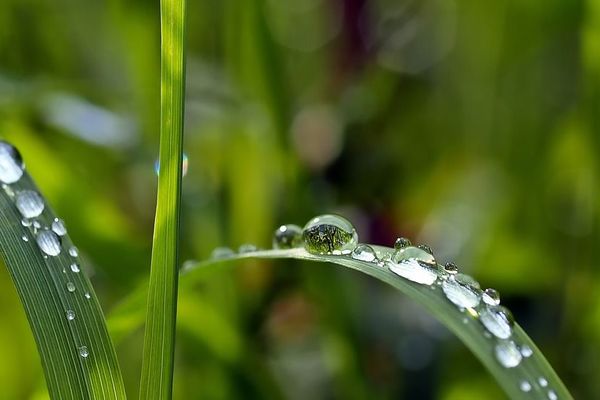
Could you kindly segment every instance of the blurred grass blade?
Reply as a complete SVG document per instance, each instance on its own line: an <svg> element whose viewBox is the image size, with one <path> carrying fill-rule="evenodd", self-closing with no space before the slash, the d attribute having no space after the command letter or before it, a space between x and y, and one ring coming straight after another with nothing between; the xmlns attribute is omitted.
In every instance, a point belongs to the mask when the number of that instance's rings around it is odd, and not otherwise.
<svg viewBox="0 0 600 400"><path fill-rule="evenodd" d="M36 186L26 172L17 182L4 186L0 193L0 254L9 271L26 312L40 355L50 397L54 399L122 399L126 397L118 361L107 330L103 314L90 283L82 270L79 258L74 250L68 251L74 245L66 234L54 243L60 245L53 250L61 252L55 256L43 254L36 241L43 235L58 239L50 229L56 217L46 203L40 216L27 220L22 220L22 216L16 206L16 200L20 192L27 190L38 192Z"/></svg>
<svg viewBox="0 0 600 400"><path fill-rule="evenodd" d="M160 148L159 161L160 165L150 278L149 284L140 393L140 399L171 399L172 389L176 314L177 306L178 254L179 219L182 169L183 120L185 79L185 0L161 0L160 6L161 18L161 103Z"/></svg>
<svg viewBox="0 0 600 400"><path fill-rule="evenodd" d="M532 355L524 356L517 367L509 368L503 367L496 359L495 348L499 341L491 336L472 314L458 308L447 299L438 285L423 285L401 278L386 268L371 262L354 259L349 256L317 255L311 254L300 248L287 250L269 250L238 254L229 258L209 260L192 266L183 272L182 282L190 286L209 269L226 262L249 258L263 258L276 259L287 258L337 264L372 276L394 287L426 308L431 314L459 337L462 341L484 364L507 394L512 398L545 399L568 399L572 398L565 386L549 364L541 352L521 328L516 323L510 339L520 346L529 346L532 350ZM380 246L372 246L376 251L379 260L393 255L394 249ZM521 386L525 382L531 386L524 392ZM546 384L540 384L540 379L545 380Z"/></svg>

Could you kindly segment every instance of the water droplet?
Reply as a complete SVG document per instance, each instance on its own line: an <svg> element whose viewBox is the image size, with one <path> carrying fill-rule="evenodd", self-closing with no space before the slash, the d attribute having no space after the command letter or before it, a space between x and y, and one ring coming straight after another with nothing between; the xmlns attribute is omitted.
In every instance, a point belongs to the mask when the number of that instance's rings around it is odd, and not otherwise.
<svg viewBox="0 0 600 400"><path fill-rule="evenodd" d="M34 218L40 215L43 211L45 207L44 202L40 195L37 192L29 190L25 190L18 193L16 199L16 206L19 211L24 218Z"/></svg>
<svg viewBox="0 0 600 400"><path fill-rule="evenodd" d="M70 266L71 271L75 273L79 273L80 272L80 268L79 268L78 264L74 263L73 262Z"/></svg>
<svg viewBox="0 0 600 400"><path fill-rule="evenodd" d="M442 289L446 297L453 303L459 307L464 308L474 308L480 303L480 297L478 292L478 288L471 285L468 279L464 279L462 274L458 274L455 276L451 276L450 279L445 280L442 285Z"/></svg>
<svg viewBox="0 0 600 400"><path fill-rule="evenodd" d="M394 248L397 250L399 250L403 248L411 246L412 244L410 240L406 238L402 237L398 238L397 238L394 244Z"/></svg>
<svg viewBox="0 0 600 400"><path fill-rule="evenodd" d="M256 245L245 243L247 244L242 244L238 249L238 251L240 254L254 252L258 250Z"/></svg>
<svg viewBox="0 0 600 400"><path fill-rule="evenodd" d="M409 259L403 260L399 263L391 262L387 264L390 270L394 273L413 282L421 284L430 285L434 283L438 276L436 270L430 267L425 263L423 263L416 259L411 258Z"/></svg>
<svg viewBox="0 0 600 400"><path fill-rule="evenodd" d="M18 181L23 174L24 166L23 160L18 150L6 141L0 140L0 181L6 184L10 184Z"/></svg>
<svg viewBox="0 0 600 400"><path fill-rule="evenodd" d="M496 358L500 364L506 368L513 368L519 365L522 359L522 355L514 342L510 340L503 340L498 343L495 348L495 354Z"/></svg>
<svg viewBox="0 0 600 400"><path fill-rule="evenodd" d="M52 256L56 256L60 254L61 250L61 242L59 237L52 231L45 230L40 232L37 236L36 240L39 247L45 254Z"/></svg>
<svg viewBox="0 0 600 400"><path fill-rule="evenodd" d="M187 175L189 163L188 156L184 153L183 152L182 159L182 177L184 177ZM160 166L160 162L157 158L154 164L154 169L157 176L159 176Z"/></svg>
<svg viewBox="0 0 600 400"><path fill-rule="evenodd" d="M75 292L76 288L74 283L72 282L67 282L66 287L68 291L72 293Z"/></svg>
<svg viewBox="0 0 600 400"><path fill-rule="evenodd" d="M500 297L499 292L494 289L490 288L488 288L483 291L482 295L482 299L485 304L493 306L496 306L500 304Z"/></svg>
<svg viewBox="0 0 600 400"><path fill-rule="evenodd" d="M528 381L524 380L522 381L521 381L519 386L521 390L521 391L525 392L529 392L532 388L531 384Z"/></svg>
<svg viewBox="0 0 600 400"><path fill-rule="evenodd" d="M87 358L89 355L89 351L87 347L85 346L81 346L79 349L79 355L84 358Z"/></svg>
<svg viewBox="0 0 600 400"><path fill-rule="evenodd" d="M51 225L52 231L54 231L57 235L62 236L66 235L67 232L66 227L63 220L58 218L55 218Z"/></svg>
<svg viewBox="0 0 600 400"><path fill-rule="evenodd" d="M287 224L279 227L275 232L273 236L273 249L285 249L301 247L302 245L302 228L296 225L292 224Z"/></svg>
<svg viewBox="0 0 600 400"><path fill-rule="evenodd" d="M542 387L546 387L548 385L548 381L543 377L539 377L538 380L539 385Z"/></svg>
<svg viewBox="0 0 600 400"><path fill-rule="evenodd" d="M68 251L69 255L72 257L78 257L79 253L77 247L73 246L71 246Z"/></svg>
<svg viewBox="0 0 600 400"><path fill-rule="evenodd" d="M356 247L358 240L358 236L354 227L348 220L340 216L327 214L319 216L312 219L306 224L303 230L303 238L306 250L311 253L316 254L349 254Z"/></svg>
<svg viewBox="0 0 600 400"><path fill-rule="evenodd" d="M489 306L480 311L480 320L486 329L495 336L502 339L506 339L510 337L512 333L512 328L514 324L514 318L509 310L502 306Z"/></svg>
<svg viewBox="0 0 600 400"><path fill-rule="evenodd" d="M366 244L360 244L352 251L351 256L354 259L370 262L373 262L377 260L376 252L372 247Z"/></svg>
<svg viewBox="0 0 600 400"><path fill-rule="evenodd" d="M458 274L459 270L455 263L449 262L444 265L444 271L449 274L451 275L455 275Z"/></svg>
<svg viewBox="0 0 600 400"><path fill-rule="evenodd" d="M235 255L235 252L231 249L227 247L218 247L213 250L211 257L213 259L222 259L231 257Z"/></svg>
<svg viewBox="0 0 600 400"><path fill-rule="evenodd" d="M532 349L526 344L523 344L521 347L521 354L526 358L530 357L533 353Z"/></svg>
<svg viewBox="0 0 600 400"><path fill-rule="evenodd" d="M90 293L88 292L87 291L84 295L84 296L86 299L90 299L91 297Z"/></svg>
<svg viewBox="0 0 600 400"><path fill-rule="evenodd" d="M23 235L22 238L23 241L28 242L29 240L27 236L25 235Z"/></svg>
<svg viewBox="0 0 600 400"><path fill-rule="evenodd" d="M457 281L463 284L468 285L475 289L480 290L480 286L479 282L469 275L460 273L455 276L456 281Z"/></svg>
<svg viewBox="0 0 600 400"><path fill-rule="evenodd" d="M392 261L396 263L400 263L403 261L412 259L423 262L432 266L434 266L436 263L434 256L426 251L420 248L412 246L407 247L395 251L391 258Z"/></svg>
<svg viewBox="0 0 600 400"><path fill-rule="evenodd" d="M556 400L559 398L554 390L549 390L548 393L548 399L551 400Z"/></svg>
<svg viewBox="0 0 600 400"><path fill-rule="evenodd" d="M12 198L15 196L15 192L14 191L10 186L6 184L2 184L2 188L8 196Z"/></svg>
<svg viewBox="0 0 600 400"><path fill-rule="evenodd" d="M25 227L30 227L32 225L32 221L30 219L24 218L21 220L21 224Z"/></svg>
<svg viewBox="0 0 600 400"><path fill-rule="evenodd" d="M75 319L75 312L71 310L67 310L66 314L67 320L71 321Z"/></svg>

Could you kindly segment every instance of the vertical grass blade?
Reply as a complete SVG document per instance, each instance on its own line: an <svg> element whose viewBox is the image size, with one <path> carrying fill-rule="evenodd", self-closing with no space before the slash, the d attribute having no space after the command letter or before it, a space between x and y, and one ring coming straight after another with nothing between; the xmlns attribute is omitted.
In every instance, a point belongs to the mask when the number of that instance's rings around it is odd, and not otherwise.
<svg viewBox="0 0 600 400"><path fill-rule="evenodd" d="M185 75L185 0L160 0L161 24L161 108L160 141L158 190L148 297L140 393L140 399L170 399L172 394L176 313L177 308L179 215L181 190Z"/></svg>
<svg viewBox="0 0 600 400"><path fill-rule="evenodd" d="M115 351L109 336L102 311L76 251L71 240L61 226L53 225L56 217L37 189L30 177L25 172L18 181L2 185L0 192L0 256L7 266L24 308L37 345L45 376L49 395L53 399L125 399L125 393L121 374ZM38 192L30 203L22 202L25 195ZM24 218L17 204L28 213L29 218ZM42 247L52 245L48 253L43 252ZM36 205L44 204L42 212ZM49 240L39 244L42 237Z"/></svg>

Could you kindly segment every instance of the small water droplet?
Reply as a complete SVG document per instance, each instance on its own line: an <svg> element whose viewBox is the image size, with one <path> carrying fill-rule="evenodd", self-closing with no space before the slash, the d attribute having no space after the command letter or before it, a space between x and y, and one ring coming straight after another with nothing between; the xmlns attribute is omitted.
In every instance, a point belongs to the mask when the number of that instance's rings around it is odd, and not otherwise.
<svg viewBox="0 0 600 400"><path fill-rule="evenodd" d="M272 244L274 249L287 249L301 247L302 245L302 228L293 224L281 225L274 233Z"/></svg>
<svg viewBox="0 0 600 400"><path fill-rule="evenodd" d="M66 227L63 220L58 218L55 218L51 225L52 231L54 231L57 235L62 236L66 235L67 232Z"/></svg>
<svg viewBox="0 0 600 400"><path fill-rule="evenodd" d="M68 291L72 293L75 292L76 288L75 284L72 282L67 282L66 287Z"/></svg>
<svg viewBox="0 0 600 400"><path fill-rule="evenodd" d="M400 238L397 238L394 244L394 248L397 250L399 250L403 248L408 247L412 245L411 241L409 239L402 237L398 237Z"/></svg>
<svg viewBox="0 0 600 400"><path fill-rule="evenodd" d="M29 240L27 236L25 235L23 235L22 238L23 241L28 242Z"/></svg>
<svg viewBox="0 0 600 400"><path fill-rule="evenodd" d="M3 140L0 140L0 181L6 184L10 184L18 181L23 174L24 166L23 160L18 150L9 143Z"/></svg>
<svg viewBox="0 0 600 400"><path fill-rule="evenodd" d="M377 258L375 250L370 246L366 244L360 244L352 251L351 256L354 259L360 260L368 262L376 262Z"/></svg>
<svg viewBox="0 0 600 400"><path fill-rule="evenodd" d="M503 306L489 306L480 311L480 320L486 329L495 336L502 339L506 339L510 337L512 333L512 328L514 324L514 319L511 312Z"/></svg>
<svg viewBox="0 0 600 400"><path fill-rule="evenodd" d="M77 247L73 246L71 246L68 251L69 255L72 257L78 257L79 253Z"/></svg>
<svg viewBox="0 0 600 400"><path fill-rule="evenodd" d="M500 297L499 292L494 289L490 288L488 288L483 291L482 295L482 299L485 304L493 306L496 306L500 304Z"/></svg>
<svg viewBox="0 0 600 400"><path fill-rule="evenodd" d="M256 245L245 243L247 244L242 244L238 249L238 251L240 254L254 252L258 250Z"/></svg>
<svg viewBox="0 0 600 400"><path fill-rule="evenodd" d="M549 390L548 393L548 399L551 400L556 400L559 398L554 390Z"/></svg>
<svg viewBox="0 0 600 400"><path fill-rule="evenodd" d="M189 162L187 154L183 153L182 158L182 177L184 177L187 175L189 164ZM154 165L154 169L157 176L159 176L160 168L160 163L159 159L156 159Z"/></svg>
<svg viewBox="0 0 600 400"><path fill-rule="evenodd" d="M389 269L394 273L413 282L426 285L430 285L434 283L438 276L436 270L428 266L429 265L413 258L403 260L399 263L391 262L391 261L387 263Z"/></svg>
<svg viewBox="0 0 600 400"><path fill-rule="evenodd" d="M525 392L529 392L532 388L531 384L528 381L524 380L522 381L521 381L519 386L521 390L521 391Z"/></svg>
<svg viewBox="0 0 600 400"><path fill-rule="evenodd" d="M539 377L538 380L539 385L542 387L547 387L548 383L548 381L543 377Z"/></svg>
<svg viewBox="0 0 600 400"><path fill-rule="evenodd" d="M86 299L90 299L91 297L90 293L88 292L87 291L84 295L84 296Z"/></svg>
<svg viewBox="0 0 600 400"><path fill-rule="evenodd" d="M348 220L340 216L327 214L316 217L310 220L305 226L303 230L303 237L305 248L308 252L315 254L332 254L336 255L343 254L349 254L356 246L358 242L358 236L354 227Z"/></svg>
<svg viewBox="0 0 600 400"><path fill-rule="evenodd" d="M30 190L24 190L17 194L15 203L17 208L21 214L25 218L34 218L40 215L43 211L45 207L44 202L42 198L37 192Z"/></svg>
<svg viewBox="0 0 600 400"><path fill-rule="evenodd" d="M89 355L89 351L87 347L85 346L81 346L79 349L79 355L84 358L87 358Z"/></svg>
<svg viewBox="0 0 600 400"><path fill-rule="evenodd" d="M533 353L532 349L526 344L523 344L521 347L521 354L526 358L530 357Z"/></svg>
<svg viewBox="0 0 600 400"><path fill-rule="evenodd" d="M500 364L506 368L513 368L519 365L522 359L522 355L514 342L510 340L503 340L498 343L495 348L495 354L496 358Z"/></svg>
<svg viewBox="0 0 600 400"><path fill-rule="evenodd" d="M72 310L67 310L66 314L67 320L71 321L75 319L75 312Z"/></svg>
<svg viewBox="0 0 600 400"><path fill-rule="evenodd" d="M231 257L235 255L235 252L231 249L227 247L217 247L212 251L211 258L214 259L222 259Z"/></svg>
<svg viewBox="0 0 600 400"><path fill-rule="evenodd" d="M40 232L37 236L36 240L39 247L45 254L52 256L56 256L60 254L61 250L61 242L59 237L52 231L45 230Z"/></svg>
<svg viewBox="0 0 600 400"><path fill-rule="evenodd" d="M2 184L2 188L8 196L12 198L15 196L15 192L14 191L10 186L6 184Z"/></svg>
<svg viewBox="0 0 600 400"><path fill-rule="evenodd" d="M21 220L21 224L25 227L30 227L32 225L32 221L30 219L24 218Z"/></svg>
<svg viewBox="0 0 600 400"><path fill-rule="evenodd" d="M395 251L391 258L392 261L396 263L400 263L405 260L413 259L424 263L429 264L433 267L436 263L434 256L421 248L412 246L407 246Z"/></svg>
<svg viewBox="0 0 600 400"><path fill-rule="evenodd" d="M442 285L442 289L446 297L457 306L461 308L474 308L480 303L480 296L477 288L470 284L469 280L463 278L464 274L457 274L444 281Z"/></svg>
<svg viewBox="0 0 600 400"><path fill-rule="evenodd" d="M444 265L444 271L450 275L454 275L458 274L459 270L456 264L452 262L449 262Z"/></svg>
<svg viewBox="0 0 600 400"><path fill-rule="evenodd" d="M74 263L73 262L70 266L71 271L75 273L79 273L80 272L80 268L79 268L78 264Z"/></svg>

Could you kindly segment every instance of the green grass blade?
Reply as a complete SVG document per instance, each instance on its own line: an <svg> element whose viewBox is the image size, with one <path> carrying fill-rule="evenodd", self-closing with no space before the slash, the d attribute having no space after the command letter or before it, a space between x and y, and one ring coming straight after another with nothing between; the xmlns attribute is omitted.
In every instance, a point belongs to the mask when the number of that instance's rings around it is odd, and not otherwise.
<svg viewBox="0 0 600 400"><path fill-rule="evenodd" d="M80 259L69 254L69 250L73 244L68 235L62 236L60 254L53 256L44 256L36 241L39 233L48 230L56 216L47 204L40 216L30 220L32 226L24 226L15 202L19 192L26 190L38 191L30 177L25 173L16 183L4 185L0 192L0 254L10 273L24 308L36 341L43 368L50 397L54 399L122 399L126 397L118 361L109 336L101 308L90 283L82 269ZM68 320L67 313L71 309L73 318ZM77 267L70 268L75 262Z"/></svg>
<svg viewBox="0 0 600 400"><path fill-rule="evenodd" d="M185 73L185 0L161 0L160 6L161 18L161 105L160 150L159 158L160 168L148 297L140 394L140 399L170 399L172 392L176 313L177 307L179 218L181 192Z"/></svg>
<svg viewBox="0 0 600 400"><path fill-rule="evenodd" d="M239 254L230 258L204 261L183 271L182 283L192 285L196 277L200 277L208 270L224 263L247 258L261 258L278 259L287 258L337 264L361 272L378 279L394 287L426 308L431 314L459 337L462 341L484 364L507 394L512 398L542 399L546 400L556 395L556 399L571 399L572 397L560 379L537 347L517 323L515 324L511 338L518 346L527 345L533 350L532 356L523 359L516 368L506 368L500 365L495 357L495 346L499 341L486 334L485 329L474 316L458 308L447 300L441 289L437 285L429 286L415 283L397 276L388 269L369 262L354 259L349 256L317 255L311 254L302 249L293 249L289 250L270 250ZM394 249L374 245L379 259L392 254ZM532 386L528 392L522 392L520 385L526 381ZM540 377L547 381L547 386L539 383Z"/></svg>

